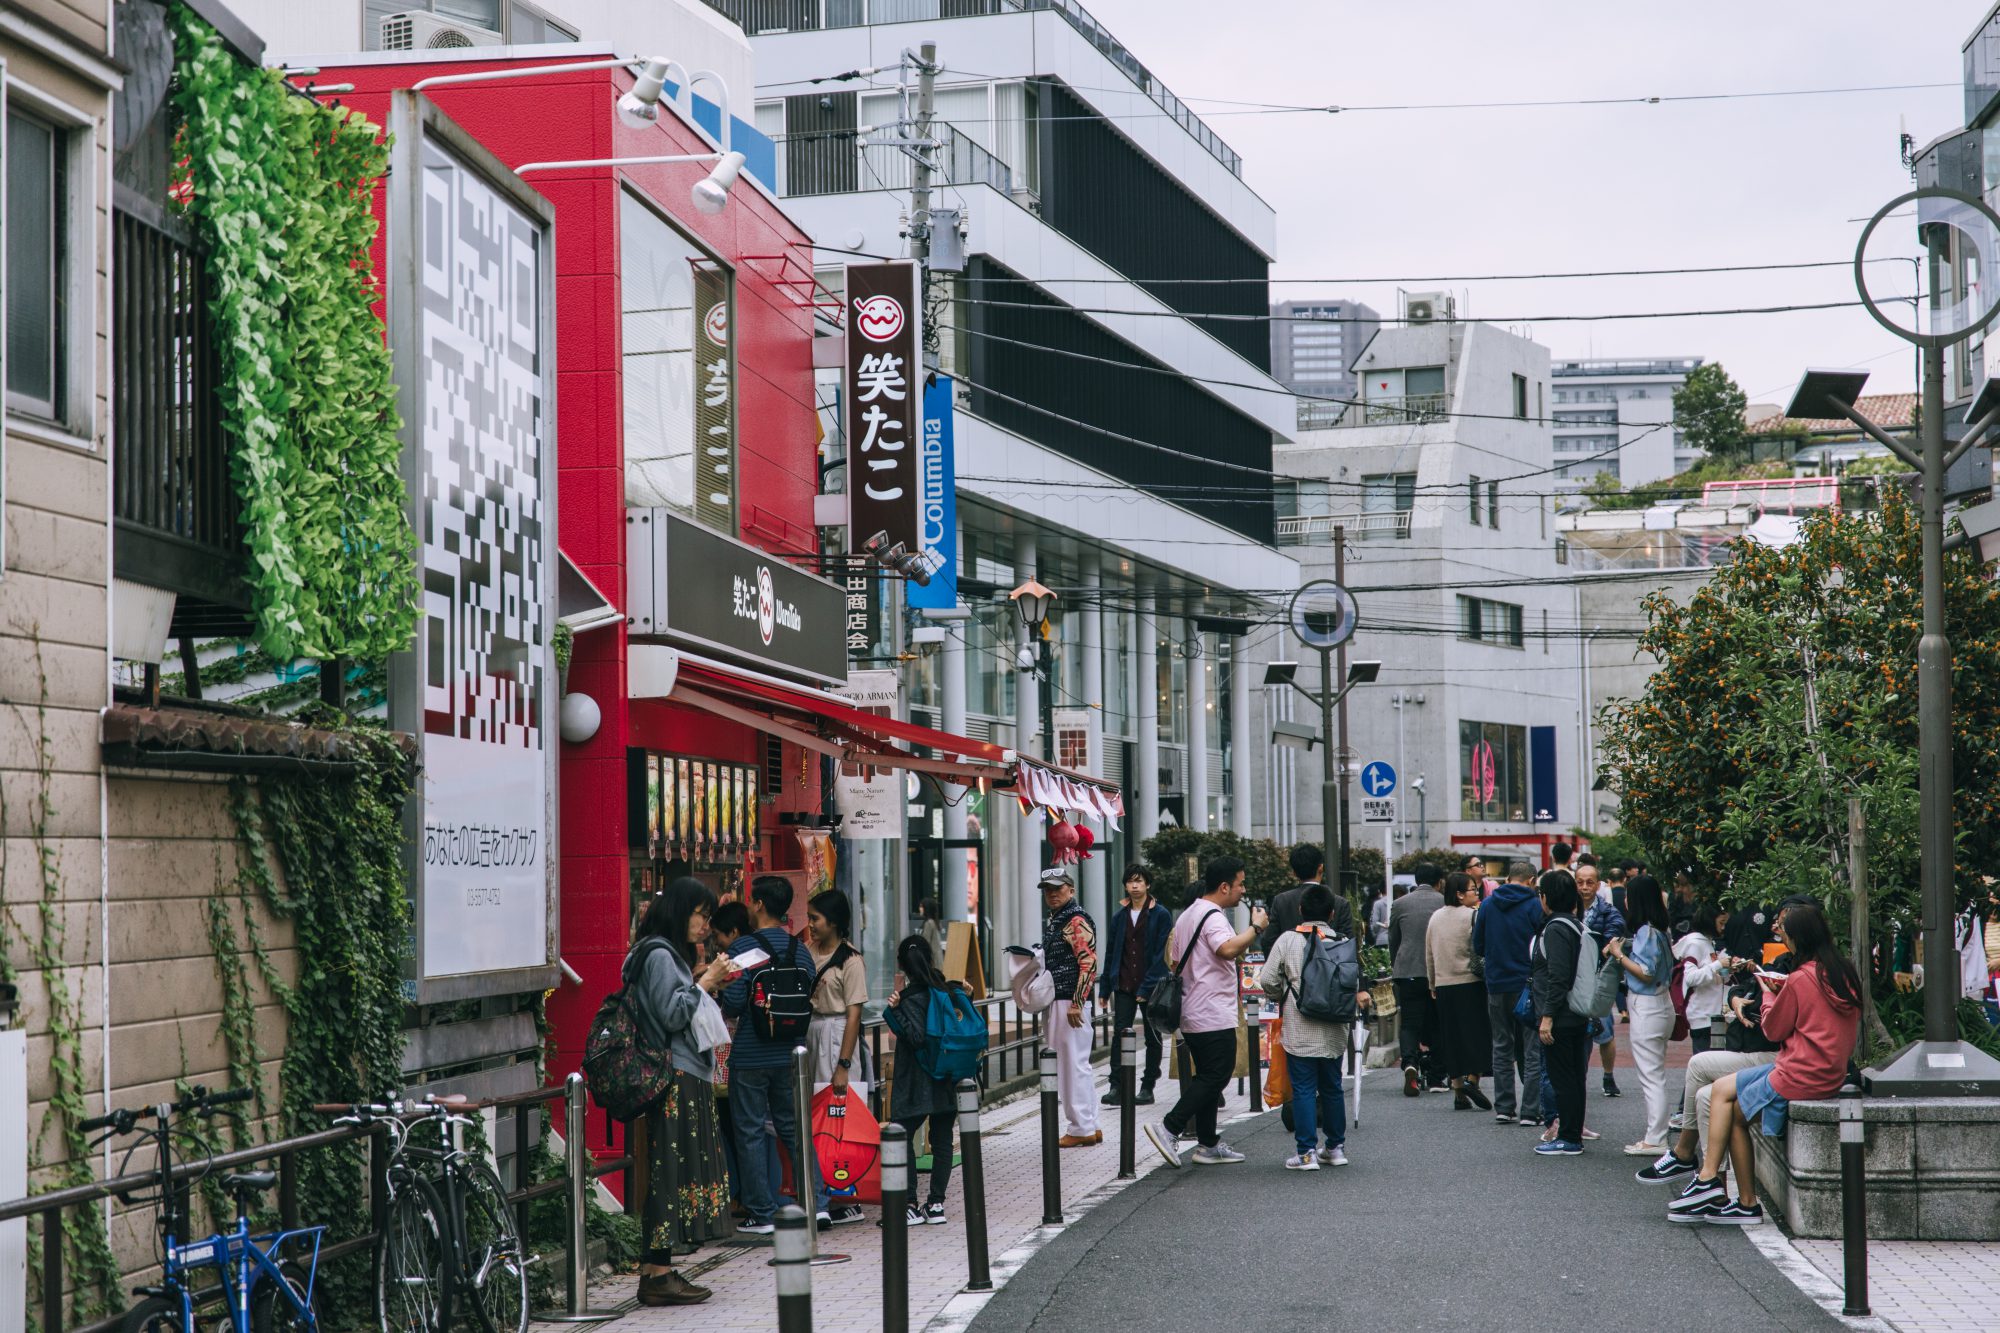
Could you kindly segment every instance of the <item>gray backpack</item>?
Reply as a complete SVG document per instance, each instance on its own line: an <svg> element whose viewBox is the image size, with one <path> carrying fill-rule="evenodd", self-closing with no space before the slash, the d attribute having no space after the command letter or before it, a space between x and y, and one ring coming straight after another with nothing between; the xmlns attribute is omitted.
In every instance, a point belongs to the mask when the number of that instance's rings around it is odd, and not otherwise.
<svg viewBox="0 0 2000 1333"><path fill-rule="evenodd" d="M1584 946L1587 937L1580 925L1571 917L1556 917L1550 924L1566 922L1579 933L1579 946L1577 968L1567 998L1568 1005L1572 1013L1585 1018L1600 1018L1609 1014L1614 1006L1624 968L1607 952L1602 951L1596 959L1589 958Z"/></svg>
<svg viewBox="0 0 2000 1333"><path fill-rule="evenodd" d="M1318 930L1306 932L1305 954L1296 991L1300 1016L1319 1022L1350 1023L1356 1019L1360 971L1357 942L1351 937L1323 938Z"/></svg>

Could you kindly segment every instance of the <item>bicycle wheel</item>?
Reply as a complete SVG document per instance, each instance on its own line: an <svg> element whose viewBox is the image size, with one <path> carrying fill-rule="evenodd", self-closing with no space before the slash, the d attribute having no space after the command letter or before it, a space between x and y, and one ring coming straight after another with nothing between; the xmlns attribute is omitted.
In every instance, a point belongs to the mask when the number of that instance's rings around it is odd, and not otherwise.
<svg viewBox="0 0 2000 1333"><path fill-rule="evenodd" d="M305 1268L295 1263L285 1262L280 1267L282 1282L305 1308L304 1312L281 1292L279 1282L268 1277L259 1281L253 1290L251 1304L251 1326L253 1333L313 1333L322 1328L318 1289Z"/></svg>
<svg viewBox="0 0 2000 1333"><path fill-rule="evenodd" d="M449 1328L451 1316L451 1284L446 1280L451 1244L443 1224L444 1210L433 1185L418 1176L399 1179L376 1250L376 1295L378 1319L382 1333L442 1333Z"/></svg>
<svg viewBox="0 0 2000 1333"><path fill-rule="evenodd" d="M490 1166L482 1161L466 1161L461 1168L464 1208L465 1273L474 1293L474 1308L487 1333L524 1333L528 1320L527 1274L523 1250L503 1186Z"/></svg>
<svg viewBox="0 0 2000 1333"><path fill-rule="evenodd" d="M126 1312L121 1327L122 1333L187 1333L178 1301L156 1296L146 1299Z"/></svg>

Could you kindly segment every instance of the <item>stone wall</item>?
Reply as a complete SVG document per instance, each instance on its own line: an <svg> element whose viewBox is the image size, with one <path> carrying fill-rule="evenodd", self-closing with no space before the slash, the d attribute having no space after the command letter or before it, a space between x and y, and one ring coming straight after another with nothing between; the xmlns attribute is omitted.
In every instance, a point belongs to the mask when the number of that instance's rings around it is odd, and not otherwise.
<svg viewBox="0 0 2000 1333"><path fill-rule="evenodd" d="M1865 1147L1863 1160L1868 1201L1868 1235L1877 1240L2000 1241L2000 1098L1868 1098L1864 1100ZM1785 1138L1773 1141L1756 1134L1759 1186L1771 1208L1794 1237L1839 1238L1842 1227L1838 1102L1827 1100L1792 1104Z"/></svg>

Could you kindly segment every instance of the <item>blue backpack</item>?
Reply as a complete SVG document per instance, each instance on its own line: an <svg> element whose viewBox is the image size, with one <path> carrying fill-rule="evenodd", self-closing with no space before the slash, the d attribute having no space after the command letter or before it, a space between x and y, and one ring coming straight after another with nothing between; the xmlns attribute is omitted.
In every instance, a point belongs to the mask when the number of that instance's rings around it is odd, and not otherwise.
<svg viewBox="0 0 2000 1333"><path fill-rule="evenodd" d="M932 1077L955 1084L961 1080L977 1078L981 1060L989 1041L986 1021L965 991L953 985L931 991L926 1019L925 1038L917 1054L920 1066Z"/></svg>

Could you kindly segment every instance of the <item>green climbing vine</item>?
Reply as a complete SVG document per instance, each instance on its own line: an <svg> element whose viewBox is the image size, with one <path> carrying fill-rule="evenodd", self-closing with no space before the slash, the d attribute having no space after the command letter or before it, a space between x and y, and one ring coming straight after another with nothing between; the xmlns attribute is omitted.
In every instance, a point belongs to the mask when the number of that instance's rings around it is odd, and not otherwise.
<svg viewBox="0 0 2000 1333"><path fill-rule="evenodd" d="M378 226L369 204L387 163L387 138L360 113L321 104L288 90L279 72L246 66L186 5L174 4L170 19L176 50L175 100L188 176L177 192L207 243L212 315L224 368L218 396L235 442L230 463L244 525L261 642L276 657L377 659L406 644L415 625L416 591L390 358L374 308L379 295L369 253Z"/></svg>

